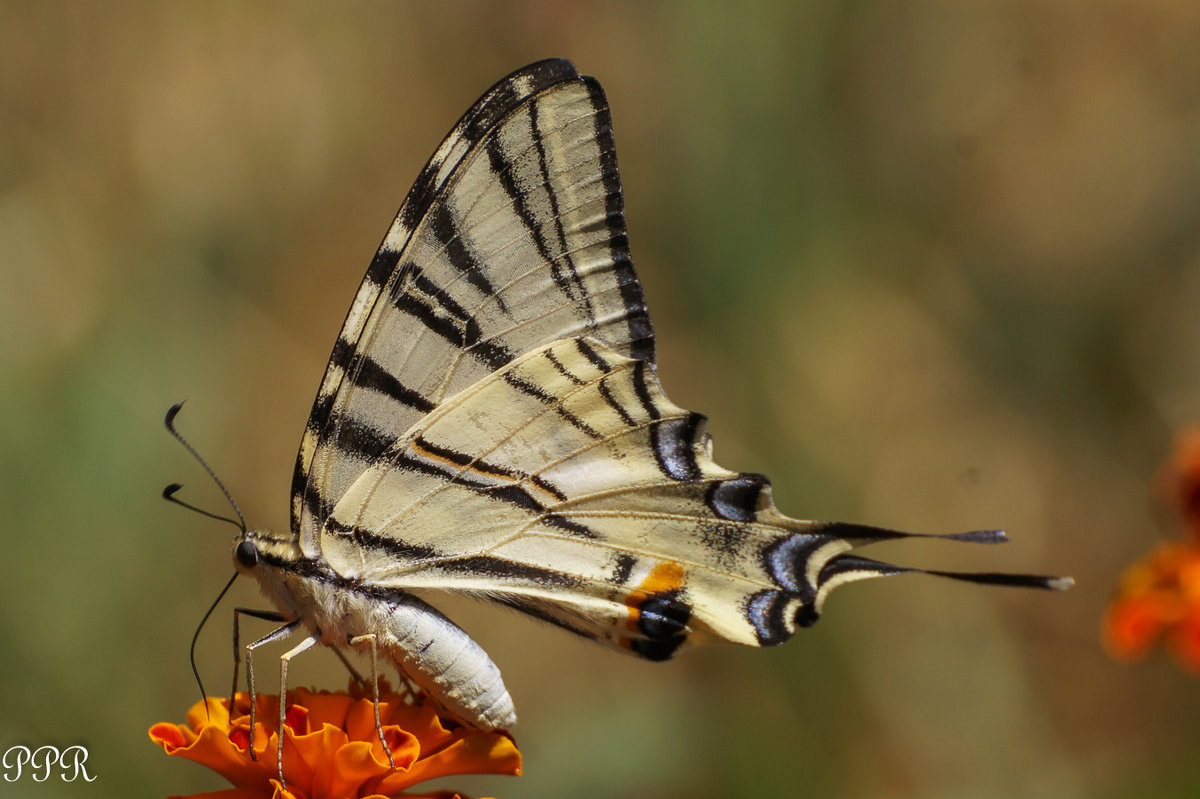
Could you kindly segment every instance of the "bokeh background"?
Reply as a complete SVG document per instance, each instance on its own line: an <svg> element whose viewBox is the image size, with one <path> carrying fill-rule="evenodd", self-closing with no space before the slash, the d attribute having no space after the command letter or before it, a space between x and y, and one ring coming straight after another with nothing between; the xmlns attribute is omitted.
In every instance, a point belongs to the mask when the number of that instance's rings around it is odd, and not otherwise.
<svg viewBox="0 0 1200 799"><path fill-rule="evenodd" d="M179 719L199 694L186 665L190 635L230 570L230 529L161 502L162 485L180 480L187 498L219 511L221 498L160 425L166 407L187 398L181 425L224 477L254 525L284 526L294 450L336 330L373 251L418 169L462 111L495 79L539 57L566 56L603 82L612 104L634 251L657 327L662 380L674 402L708 413L721 464L771 475L781 509L793 515L936 531L1005 526L1014 541L1002 549L910 542L875 553L907 564L1073 574L1080 584L1067 595L984 589L915 576L854 586L834 594L821 623L778 650L697 650L667 665L644 664L470 601L446 604L501 665L518 705L525 776L454 781L453 788L511 797L1188 797L1200 794L1200 683L1160 657L1134 666L1111 663L1098 644L1099 619L1119 570L1166 534L1147 498L1174 430L1200 416L1200 13L1191 0L793 3L216 2L198 4L7 2L0 6L0 609L0 746L84 743L95 783L4 783L4 796L152 796L220 789L221 777L162 754L145 737L152 722ZM229 674L228 606L258 603L245 584L200 636L200 667L212 691L223 691ZM295 661L294 684L344 686L342 667L326 651Z"/></svg>

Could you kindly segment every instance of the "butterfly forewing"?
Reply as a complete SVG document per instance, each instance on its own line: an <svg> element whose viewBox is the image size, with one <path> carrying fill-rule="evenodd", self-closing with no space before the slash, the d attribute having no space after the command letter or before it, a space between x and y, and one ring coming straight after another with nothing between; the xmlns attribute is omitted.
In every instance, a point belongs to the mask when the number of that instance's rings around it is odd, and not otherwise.
<svg viewBox="0 0 1200 799"><path fill-rule="evenodd" d="M441 402L529 350L561 338L587 334L631 358L653 359L653 337L641 290L630 261L609 114L603 92L593 79L580 77L566 61L549 61L531 66L501 81L464 116L425 168L388 233L363 282L337 342L302 443L293 487L293 522L309 555L330 510L366 465L376 462L403 432Z"/></svg>

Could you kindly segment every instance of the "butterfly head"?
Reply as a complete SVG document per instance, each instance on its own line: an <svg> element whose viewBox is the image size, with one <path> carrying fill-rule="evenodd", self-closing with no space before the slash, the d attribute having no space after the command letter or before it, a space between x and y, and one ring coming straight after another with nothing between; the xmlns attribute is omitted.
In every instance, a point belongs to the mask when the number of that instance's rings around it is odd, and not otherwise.
<svg viewBox="0 0 1200 799"><path fill-rule="evenodd" d="M246 538L236 541L234 549L234 561L239 573L248 573L252 571L257 567L259 560L259 555L257 547L254 542Z"/></svg>
<svg viewBox="0 0 1200 799"><path fill-rule="evenodd" d="M306 559L302 556L298 540L295 536L264 529L249 529L233 540L232 556L238 575L252 577L258 584L261 591L289 618L308 616L304 609L311 606L311 594L314 588Z"/></svg>
<svg viewBox="0 0 1200 799"><path fill-rule="evenodd" d="M233 542L233 561L239 573L247 575L259 573L272 566L278 567L284 564L293 562L300 558L298 541L292 536L278 534L266 529L249 529L236 536Z"/></svg>

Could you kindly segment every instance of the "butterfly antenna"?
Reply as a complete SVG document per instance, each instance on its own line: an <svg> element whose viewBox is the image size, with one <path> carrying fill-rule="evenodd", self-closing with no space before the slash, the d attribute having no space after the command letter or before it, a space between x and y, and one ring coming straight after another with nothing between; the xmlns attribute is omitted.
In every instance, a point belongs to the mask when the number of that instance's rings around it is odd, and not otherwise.
<svg viewBox="0 0 1200 799"><path fill-rule="evenodd" d="M173 495L181 488L182 484L172 483L163 490L163 498L206 516L216 519L226 521L236 526L244 533L247 529L244 517L232 495L213 470L197 451L177 430L174 423L175 418L183 405L182 401L171 406L165 417L165 426L171 434L193 457L204 469L223 494L231 506L237 517L237 521L229 518L208 512L180 500Z"/></svg>
<svg viewBox="0 0 1200 799"><path fill-rule="evenodd" d="M200 690L207 717L210 715L207 704L207 696L196 664L195 653L196 647L201 630L225 595L240 574L236 571L226 584L204 615L195 632L192 639L189 652L189 658L194 677Z"/></svg>
<svg viewBox="0 0 1200 799"><path fill-rule="evenodd" d="M162 494L163 498L170 502L181 506L187 509L213 519L229 523L245 532L244 526L239 524L237 520L207 511L189 503L185 502L174 496L175 493L183 487L180 483L171 483L164 488Z"/></svg>

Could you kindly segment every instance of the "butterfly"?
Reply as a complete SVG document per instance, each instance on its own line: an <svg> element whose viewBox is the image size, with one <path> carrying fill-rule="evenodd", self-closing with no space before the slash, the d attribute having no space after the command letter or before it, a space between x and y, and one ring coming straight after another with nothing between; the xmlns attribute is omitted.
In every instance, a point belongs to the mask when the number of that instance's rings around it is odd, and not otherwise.
<svg viewBox="0 0 1200 799"><path fill-rule="evenodd" d="M516 71L493 86L465 113L420 173L366 272L340 331L303 434L293 480L290 530L242 530L233 549L240 572L253 575L279 612L258 614L287 624L247 648L249 671L254 647L301 631L307 635L282 661L318 643L342 652L358 650L390 661L448 717L481 729L505 729L517 721L497 665L460 627L412 592L453 592L493 600L574 633L649 660L666 660L689 645L711 642L773 647L817 620L828 592L847 582L916 571L853 554L860 545L914 535L865 525L795 520L776 510L767 477L724 470L713 461L705 417L672 404L657 381L653 328L630 254L609 109L600 85L563 60L545 60ZM1070 578L929 572L972 582L1062 589ZM976 531L936 537L978 542L1004 541L1000 531Z"/></svg>

